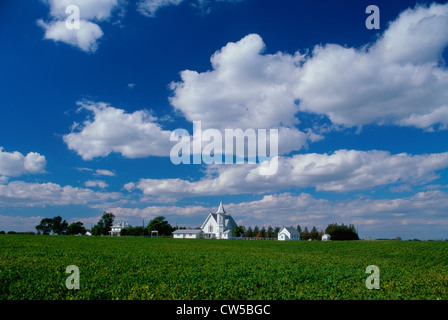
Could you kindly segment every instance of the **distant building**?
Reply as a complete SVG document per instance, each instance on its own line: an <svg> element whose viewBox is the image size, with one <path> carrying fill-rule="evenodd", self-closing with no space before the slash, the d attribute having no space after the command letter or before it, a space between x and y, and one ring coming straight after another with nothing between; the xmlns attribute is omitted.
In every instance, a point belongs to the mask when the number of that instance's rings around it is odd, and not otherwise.
<svg viewBox="0 0 448 320"><path fill-rule="evenodd" d="M201 238L202 232L202 230L200 229L180 229L173 232L173 238L179 238L192 239L196 239Z"/></svg>
<svg viewBox="0 0 448 320"><path fill-rule="evenodd" d="M291 227L283 227L278 234L277 238L278 238L279 241L293 241L300 240L300 235L298 231L295 228Z"/></svg>
<svg viewBox="0 0 448 320"><path fill-rule="evenodd" d="M329 234L326 234L322 235L322 236L321 240L324 241L329 241L331 240L331 236Z"/></svg>
<svg viewBox="0 0 448 320"><path fill-rule="evenodd" d="M181 230L177 230L173 232L173 238L188 238L190 239L195 238L220 239L230 239L234 238L232 231L237 225L233 218L230 214L226 212L222 203L221 202L216 213L210 213L205 220L200 228L201 229Z"/></svg>
<svg viewBox="0 0 448 320"><path fill-rule="evenodd" d="M129 224L128 224L123 221L121 223L113 225L111 228L111 231L109 231L110 236L120 236L121 230L129 227Z"/></svg>
<svg viewBox="0 0 448 320"><path fill-rule="evenodd" d="M237 225L232 216L225 211L222 202L221 202L218 209L216 213L210 213L203 223L201 227L203 238L229 239L233 238L232 231Z"/></svg>

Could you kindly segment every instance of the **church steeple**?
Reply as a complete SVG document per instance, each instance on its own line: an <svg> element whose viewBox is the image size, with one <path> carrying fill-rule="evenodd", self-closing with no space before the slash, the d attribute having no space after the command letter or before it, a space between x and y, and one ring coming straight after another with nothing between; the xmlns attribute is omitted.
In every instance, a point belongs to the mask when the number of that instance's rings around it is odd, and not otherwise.
<svg viewBox="0 0 448 320"><path fill-rule="evenodd" d="M217 217L218 231L217 237L219 240L222 236L224 231L225 219L225 214L226 214L223 206L222 201L221 201L218 209L216 213Z"/></svg>
<svg viewBox="0 0 448 320"><path fill-rule="evenodd" d="M222 201L221 201L218 209L216 213L219 214L226 214L226 213L223 206Z"/></svg>

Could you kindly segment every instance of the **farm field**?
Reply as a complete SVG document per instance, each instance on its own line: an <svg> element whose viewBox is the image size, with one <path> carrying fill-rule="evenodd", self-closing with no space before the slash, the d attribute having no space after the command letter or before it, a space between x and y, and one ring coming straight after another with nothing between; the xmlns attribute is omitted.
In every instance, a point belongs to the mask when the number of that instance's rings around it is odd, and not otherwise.
<svg viewBox="0 0 448 320"><path fill-rule="evenodd" d="M146 299L174 300L219 299L233 300L358 299L431 299L448 299L448 242L387 241L315 242L300 241L293 242L234 240L181 239L124 237L120 238L100 237L0 235L0 300L69 299L93 300L100 299L140 300ZM380 271L380 289L367 290L366 285L368 265L377 265ZM79 267L80 289L66 289L66 280L70 275L64 271L69 264Z"/></svg>

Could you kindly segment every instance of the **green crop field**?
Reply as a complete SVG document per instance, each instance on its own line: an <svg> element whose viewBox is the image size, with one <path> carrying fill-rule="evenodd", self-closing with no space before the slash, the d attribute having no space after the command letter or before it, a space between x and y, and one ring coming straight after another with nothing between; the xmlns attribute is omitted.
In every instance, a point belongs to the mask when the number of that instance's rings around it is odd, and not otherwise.
<svg viewBox="0 0 448 320"><path fill-rule="evenodd" d="M95 237L16 235L0 235L0 299L87 299L159 299L163 300L220 299L242 300L275 299L443 299L448 299L448 242L387 241L315 242L300 241L292 242L236 240L196 240L125 237L119 238ZM367 272L366 267L370 265L378 266L380 273L380 289L366 289ZM70 264L79 267L79 289L67 289L65 280L72 275L65 271Z"/></svg>

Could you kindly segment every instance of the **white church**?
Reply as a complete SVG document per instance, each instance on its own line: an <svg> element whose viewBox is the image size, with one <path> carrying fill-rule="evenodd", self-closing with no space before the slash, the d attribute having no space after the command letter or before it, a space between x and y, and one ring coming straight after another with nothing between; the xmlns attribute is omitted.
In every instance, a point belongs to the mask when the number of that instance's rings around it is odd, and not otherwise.
<svg viewBox="0 0 448 320"><path fill-rule="evenodd" d="M218 209L216 213L210 213L205 220L200 228L201 229L177 230L173 232L173 238L180 238L193 239L197 238L220 239L230 239L234 238L232 231L237 225L233 218L230 214L226 212L221 201Z"/></svg>

